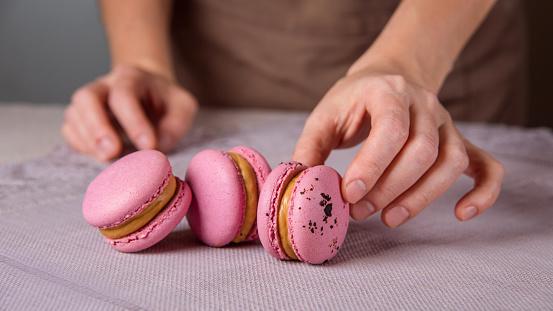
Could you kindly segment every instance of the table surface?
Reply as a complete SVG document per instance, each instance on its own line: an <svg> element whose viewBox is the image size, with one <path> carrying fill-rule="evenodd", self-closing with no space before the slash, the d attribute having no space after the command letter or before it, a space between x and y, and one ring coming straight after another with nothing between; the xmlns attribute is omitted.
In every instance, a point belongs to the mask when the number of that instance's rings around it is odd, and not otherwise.
<svg viewBox="0 0 553 311"><path fill-rule="evenodd" d="M470 188L472 181L463 176L441 197L416 218L400 228L390 229L381 224L378 215L361 222L352 221L342 251L330 262L319 266L277 260L268 255L258 242L217 248L202 245L192 234L185 219L164 241L140 253L125 254L114 251L82 217L80 207L88 183L107 165L75 152L64 144L58 132L63 119L63 106L5 105L0 106L0 305L6 309L88 309L92 310L224 309L270 310L293 309L367 309L384 310L409 309L462 310L485 309L553 309L553 133L547 129L528 129L498 125L459 123L458 127L465 136L503 162L507 171L501 194L495 206L472 221L461 223L454 218L453 205ZM237 145L250 145L265 155L271 167L289 158L307 115L303 113L269 110L237 110L203 109L190 133L169 156L175 174L182 178L190 159L198 152L207 148L228 149ZM333 152L327 163L343 174L359 147Z"/></svg>

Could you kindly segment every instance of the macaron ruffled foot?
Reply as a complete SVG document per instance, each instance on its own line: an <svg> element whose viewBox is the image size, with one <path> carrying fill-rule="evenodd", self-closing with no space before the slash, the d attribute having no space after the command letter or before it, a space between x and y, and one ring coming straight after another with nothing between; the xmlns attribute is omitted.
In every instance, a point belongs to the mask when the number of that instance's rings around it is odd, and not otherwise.
<svg viewBox="0 0 553 311"><path fill-rule="evenodd" d="M224 246L232 242L237 243L258 240L256 220L258 197L265 180L271 169L264 157L254 149L243 146L231 148L228 152L212 149L204 150L196 155L191 161L186 172L185 179L190 186L194 195L187 217L188 222L194 234L206 245L217 247Z"/></svg>
<svg viewBox="0 0 553 311"><path fill-rule="evenodd" d="M171 232L180 222L186 214L192 197L191 191L187 184L172 174L172 169L166 156L162 152L151 150L145 150L132 153L113 163L97 176L89 185L86 192L82 207L83 216L88 223L97 228L105 238L116 250L124 252L136 252L147 248L159 242Z"/></svg>

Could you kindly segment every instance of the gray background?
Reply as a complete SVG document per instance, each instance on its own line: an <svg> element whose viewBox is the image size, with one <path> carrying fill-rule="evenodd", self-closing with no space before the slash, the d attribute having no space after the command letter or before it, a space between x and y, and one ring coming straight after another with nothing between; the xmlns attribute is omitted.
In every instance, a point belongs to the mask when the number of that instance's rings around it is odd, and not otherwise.
<svg viewBox="0 0 553 311"><path fill-rule="evenodd" d="M7 102L60 103L67 103L73 91L77 88L109 70L109 58L103 30L99 16L96 1L70 0L0 0L0 101Z"/></svg>
<svg viewBox="0 0 553 311"><path fill-rule="evenodd" d="M0 0L0 102L67 103L73 91L80 86L107 72L109 68L109 58L103 30L98 13L96 1L54 0L43 1L35 0ZM551 56L553 52L553 0L532 0L525 1L528 20L530 54L529 61L530 97L531 102L530 109L529 126L543 125L553 127L553 60Z"/></svg>

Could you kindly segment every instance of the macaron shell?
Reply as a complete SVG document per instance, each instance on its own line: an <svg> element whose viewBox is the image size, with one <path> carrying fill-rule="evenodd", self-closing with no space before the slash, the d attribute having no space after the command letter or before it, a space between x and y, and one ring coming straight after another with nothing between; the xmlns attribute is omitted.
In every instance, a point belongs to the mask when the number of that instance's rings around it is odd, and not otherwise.
<svg viewBox="0 0 553 311"><path fill-rule="evenodd" d="M259 238L266 251L275 258L289 260L292 259L285 254L281 244L278 232L278 210L282 196L290 180L298 174L307 168L307 167L297 162L290 162L282 163L273 169L267 178L260 194L259 200L257 217Z"/></svg>
<svg viewBox="0 0 553 311"><path fill-rule="evenodd" d="M105 238L106 242L110 243L116 250L123 252L135 252L143 250L152 246L160 241L164 238L179 224L186 214L190 205L192 194L188 185L180 179L176 178L177 184L177 189L174 196L168 203L166 208L144 227L129 235L118 239Z"/></svg>
<svg viewBox="0 0 553 311"><path fill-rule="evenodd" d="M220 247L228 244L239 234L245 212L245 190L240 172L237 166L230 156L221 150L208 149L197 154L191 161L186 172L185 179L192 191L193 196L187 218L189 225L195 235L204 243L211 246Z"/></svg>
<svg viewBox="0 0 553 311"><path fill-rule="evenodd" d="M228 151L239 155L247 161L252 167L254 171L257 180L257 184L258 194L259 195L267 177L270 173L271 169L265 158L257 151L249 147L245 146L236 146ZM256 221L244 241L254 241L258 239L257 221Z"/></svg>
<svg viewBox="0 0 553 311"><path fill-rule="evenodd" d="M102 229L114 227L137 215L153 201L163 190L167 184L172 174L170 164L167 158L163 153L153 150L144 150L132 153L116 161L98 175L88 186L82 206L82 212L86 221L93 226Z"/></svg>
<svg viewBox="0 0 553 311"><path fill-rule="evenodd" d="M349 222L349 204L343 200L340 189L341 177L334 169L322 165L309 168L302 172L293 189L289 209L289 234L293 249L300 260L312 264L321 264L335 256L341 247L346 236Z"/></svg>

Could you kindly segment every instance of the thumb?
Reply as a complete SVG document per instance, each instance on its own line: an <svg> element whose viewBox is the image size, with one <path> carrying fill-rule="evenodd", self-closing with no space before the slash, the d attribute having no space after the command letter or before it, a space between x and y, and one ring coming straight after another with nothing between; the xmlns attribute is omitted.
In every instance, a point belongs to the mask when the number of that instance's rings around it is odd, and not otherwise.
<svg viewBox="0 0 553 311"><path fill-rule="evenodd" d="M165 112L159 121L157 130L158 134L158 149L163 152L169 152L186 132L190 129L198 109L198 105L196 99L189 93L184 90L177 87L170 87L165 94L163 99L166 106Z"/></svg>
<svg viewBox="0 0 553 311"><path fill-rule="evenodd" d="M323 164L328 157L331 151L337 144L337 140L336 127L333 119L329 118L327 114L317 113L317 110L314 110L306 121L304 128L297 142L294 152L292 156L292 160L300 162L310 167Z"/></svg>

